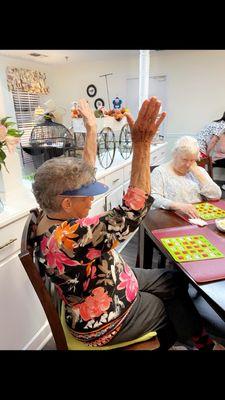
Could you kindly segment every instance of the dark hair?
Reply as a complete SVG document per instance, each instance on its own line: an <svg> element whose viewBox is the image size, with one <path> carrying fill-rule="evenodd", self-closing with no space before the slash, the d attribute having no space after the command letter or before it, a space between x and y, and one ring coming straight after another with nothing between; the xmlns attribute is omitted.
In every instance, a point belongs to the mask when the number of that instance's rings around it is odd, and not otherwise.
<svg viewBox="0 0 225 400"><path fill-rule="evenodd" d="M216 120L212 121L214 122L218 122L223 121L225 122L225 112L224 112L222 117L220 119Z"/></svg>

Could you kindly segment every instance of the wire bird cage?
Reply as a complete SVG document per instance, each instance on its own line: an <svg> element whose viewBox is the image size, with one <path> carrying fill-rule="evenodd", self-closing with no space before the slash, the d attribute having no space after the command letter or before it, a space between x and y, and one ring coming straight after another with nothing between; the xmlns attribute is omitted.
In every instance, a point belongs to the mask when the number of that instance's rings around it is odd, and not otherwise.
<svg viewBox="0 0 225 400"><path fill-rule="evenodd" d="M76 141L74 135L63 125L59 123L54 122L50 119L46 119L39 123L32 129L28 146L23 146L24 151L32 156L34 165L37 169L43 162L51 158L61 156L75 156L76 146Z"/></svg>

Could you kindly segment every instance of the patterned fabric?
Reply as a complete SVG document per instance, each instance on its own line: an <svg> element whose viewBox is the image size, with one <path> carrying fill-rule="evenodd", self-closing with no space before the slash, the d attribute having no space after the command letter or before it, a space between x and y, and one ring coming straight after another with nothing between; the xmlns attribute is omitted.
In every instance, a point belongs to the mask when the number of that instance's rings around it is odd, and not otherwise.
<svg viewBox="0 0 225 400"><path fill-rule="evenodd" d="M37 256L42 268L55 284L61 297L65 303L65 309L66 321L73 335L78 339L93 346L101 346L109 342L121 328L121 324L131 309L136 299L138 291L138 282L132 270L114 249L119 243L125 241L131 232L135 231L148 211L153 201L152 197L148 196L142 209L135 210L127 206L123 200L123 205L97 216L80 219L70 219L59 225L54 225L44 235L37 237Z"/></svg>
<svg viewBox="0 0 225 400"><path fill-rule="evenodd" d="M46 86L46 74L35 70L31 70L19 68L13 68L7 67L7 82L9 91L18 90L23 90L21 91L37 94L39 93L44 94L49 94L49 87Z"/></svg>
<svg viewBox="0 0 225 400"><path fill-rule="evenodd" d="M151 195L155 198L152 208L172 209L172 202L192 203L201 202L203 199L202 195L208 199L221 198L221 188L213 181L204 168L200 167L202 171L207 179L207 185L202 186L195 176L190 172L183 176L176 175L171 166L170 161L154 169L151 175Z"/></svg>
<svg viewBox="0 0 225 400"><path fill-rule="evenodd" d="M197 135L197 139L200 149L201 152L205 154L207 153L207 148L212 137L212 135L215 135L219 137L225 128L225 122L223 121L219 121L221 122L213 122L209 124L200 131Z"/></svg>

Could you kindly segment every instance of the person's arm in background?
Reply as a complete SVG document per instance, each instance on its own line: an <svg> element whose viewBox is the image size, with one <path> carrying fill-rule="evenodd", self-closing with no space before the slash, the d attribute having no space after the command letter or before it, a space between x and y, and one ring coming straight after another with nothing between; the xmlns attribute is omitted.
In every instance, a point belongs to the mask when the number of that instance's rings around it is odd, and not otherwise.
<svg viewBox="0 0 225 400"><path fill-rule="evenodd" d="M199 166L194 161L190 168L190 171L198 181L200 188L200 194L205 197L212 200L218 200L221 198L222 194L220 187L214 182L205 169Z"/></svg>
<svg viewBox="0 0 225 400"><path fill-rule="evenodd" d="M212 151L216 145L220 138L218 135L214 134L213 134L211 139L207 147L207 154L209 157Z"/></svg>
<svg viewBox="0 0 225 400"><path fill-rule="evenodd" d="M223 130L217 143L218 152L220 153L224 153L224 158L225 156L225 131Z"/></svg>
<svg viewBox="0 0 225 400"><path fill-rule="evenodd" d="M86 130L86 135L83 153L83 159L93 166L95 166L96 161L97 147L97 125L95 116L93 111L86 100L81 98L78 102L78 110L82 116Z"/></svg>

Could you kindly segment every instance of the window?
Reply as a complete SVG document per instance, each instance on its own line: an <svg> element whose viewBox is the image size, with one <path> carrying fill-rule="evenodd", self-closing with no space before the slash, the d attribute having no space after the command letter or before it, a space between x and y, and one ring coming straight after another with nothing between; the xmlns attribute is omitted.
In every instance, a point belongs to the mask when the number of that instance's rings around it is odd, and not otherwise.
<svg viewBox="0 0 225 400"><path fill-rule="evenodd" d="M24 131L24 133L20 141L21 145L25 145L29 143L30 134L33 128L36 123L34 117L34 112L37 107L42 105L43 100L41 98L39 94L34 94L18 90L14 90L12 91L14 106L18 128ZM26 153L22 150L22 156L23 164L27 163L32 161L31 157Z"/></svg>

